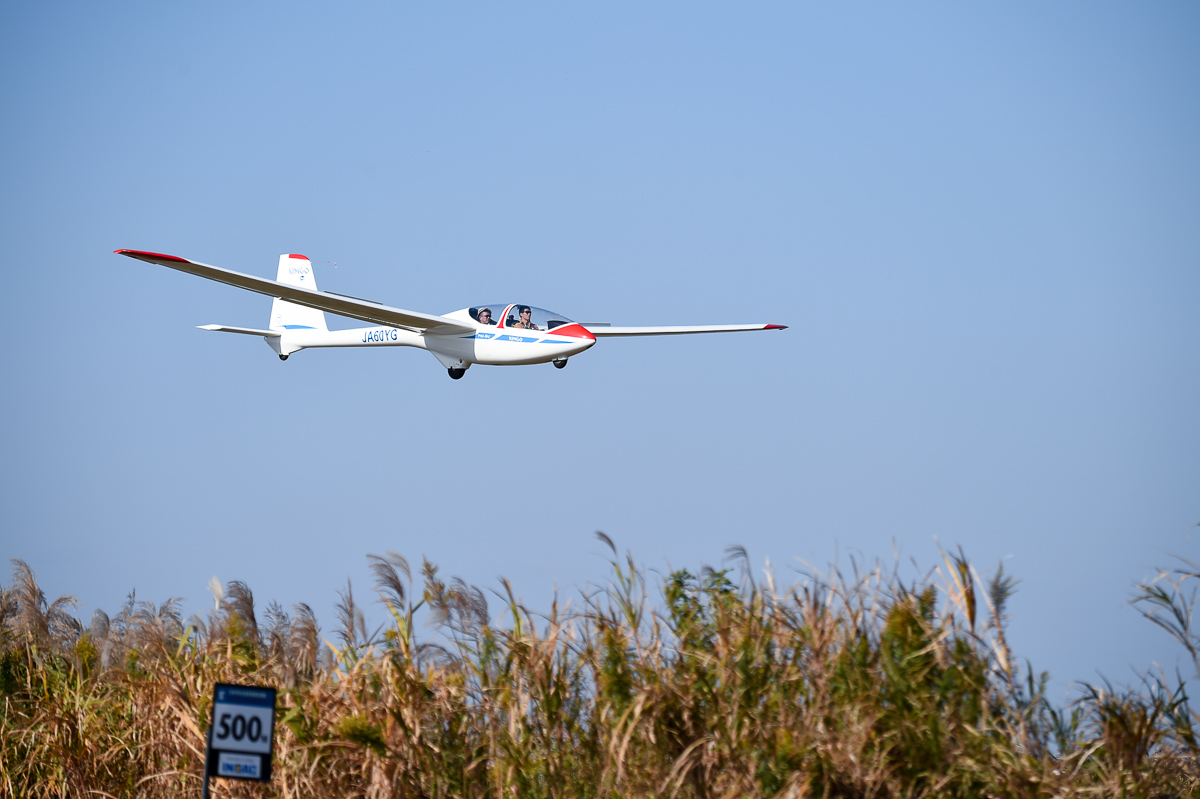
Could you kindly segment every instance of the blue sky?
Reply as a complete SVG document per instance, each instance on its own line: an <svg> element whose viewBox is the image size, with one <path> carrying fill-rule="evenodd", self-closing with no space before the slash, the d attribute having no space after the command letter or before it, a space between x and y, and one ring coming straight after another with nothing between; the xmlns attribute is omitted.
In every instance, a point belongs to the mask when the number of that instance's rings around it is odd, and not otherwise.
<svg viewBox="0 0 1200 799"><path fill-rule="evenodd" d="M330 633L337 590L350 578L360 599L371 598L365 554L394 550L491 589L502 574L535 608L607 574L600 529L652 569L716 565L735 543L789 584L801 562L913 559L912 574L939 565L938 546L962 547L983 572L999 563L1023 581L1012 604L1010 642L1063 692L1071 680L1128 679L1155 661L1174 669L1178 648L1127 605L1133 586L1177 555L1200 556L1200 157L1200 9L1194 3L830 4L509 4L165 4L145 2L0 8L1 235L8 263L0 502L0 555L27 560L47 590L114 613L130 588L155 603L182 594L189 613L209 606L208 577L246 580L260 602L310 602ZM302 352L282 364L260 340L198 332L197 324L263 325L267 299L110 254L115 248L150 249L271 277L280 252L308 254L323 288L434 313L511 297L585 320L624 324L787 323L785 333L603 341L568 367L476 368L454 382L430 355L415 350Z"/></svg>

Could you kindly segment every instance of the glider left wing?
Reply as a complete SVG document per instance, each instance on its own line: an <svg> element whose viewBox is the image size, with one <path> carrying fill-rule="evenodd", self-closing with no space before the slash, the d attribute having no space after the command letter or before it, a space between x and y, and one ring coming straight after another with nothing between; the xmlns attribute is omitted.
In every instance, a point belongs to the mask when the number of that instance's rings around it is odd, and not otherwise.
<svg viewBox="0 0 1200 799"><path fill-rule="evenodd" d="M620 327L595 323L585 323L584 325L595 337L670 335L769 330L779 330L786 329L785 325L767 324L729 325L671 326L658 326Z"/></svg>
<svg viewBox="0 0 1200 799"><path fill-rule="evenodd" d="M373 302L331 293L311 290L188 260L171 255L122 249L114 253L173 269L308 307L374 324L403 328L425 334L458 334L474 332L475 328L445 317L389 307ZM230 332L242 331L225 328Z"/></svg>

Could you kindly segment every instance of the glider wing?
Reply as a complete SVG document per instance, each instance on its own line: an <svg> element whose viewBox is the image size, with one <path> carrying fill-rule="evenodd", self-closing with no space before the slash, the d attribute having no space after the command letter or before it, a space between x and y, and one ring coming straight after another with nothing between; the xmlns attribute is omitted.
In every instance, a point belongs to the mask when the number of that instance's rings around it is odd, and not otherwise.
<svg viewBox="0 0 1200 799"><path fill-rule="evenodd" d="M655 326L623 327L595 324L585 324L586 328L596 337L638 336L690 334L787 329L785 325L765 324L735 325L668 326Z"/></svg>
<svg viewBox="0 0 1200 799"><path fill-rule="evenodd" d="M374 302L321 291L315 291L188 260L174 256L155 253L121 249L114 253L160 265L297 304L374 324L403 328L426 334L457 334L474 332L475 328L445 317L389 307Z"/></svg>

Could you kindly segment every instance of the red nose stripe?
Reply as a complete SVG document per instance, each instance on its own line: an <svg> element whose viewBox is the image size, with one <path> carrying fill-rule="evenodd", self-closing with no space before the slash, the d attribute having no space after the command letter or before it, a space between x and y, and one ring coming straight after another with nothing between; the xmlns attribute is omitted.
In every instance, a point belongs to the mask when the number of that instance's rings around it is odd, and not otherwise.
<svg viewBox="0 0 1200 799"><path fill-rule="evenodd" d="M591 340L595 341L595 336L582 325L578 323L571 323L571 324L555 327L549 332L553 335L571 337Z"/></svg>

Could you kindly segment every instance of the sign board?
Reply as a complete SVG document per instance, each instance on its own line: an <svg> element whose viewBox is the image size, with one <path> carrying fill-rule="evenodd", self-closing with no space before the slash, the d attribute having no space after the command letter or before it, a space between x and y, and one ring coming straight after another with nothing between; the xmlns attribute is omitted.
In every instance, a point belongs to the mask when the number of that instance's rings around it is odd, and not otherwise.
<svg viewBox="0 0 1200 799"><path fill-rule="evenodd" d="M214 689L213 711L206 756L206 777L214 777L270 781L271 775L276 689L253 686L245 686L217 683Z"/></svg>

